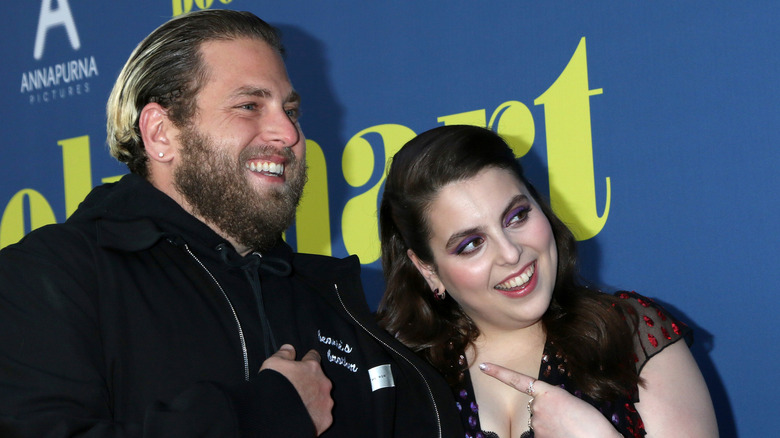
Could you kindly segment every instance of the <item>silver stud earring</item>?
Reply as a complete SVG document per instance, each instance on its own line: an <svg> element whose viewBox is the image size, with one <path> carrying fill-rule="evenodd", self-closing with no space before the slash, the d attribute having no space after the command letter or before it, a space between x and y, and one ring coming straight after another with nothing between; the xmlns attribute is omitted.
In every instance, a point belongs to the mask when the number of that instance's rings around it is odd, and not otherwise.
<svg viewBox="0 0 780 438"><path fill-rule="evenodd" d="M159 152L158 156L161 158L165 155L164 154L163 152Z"/></svg>

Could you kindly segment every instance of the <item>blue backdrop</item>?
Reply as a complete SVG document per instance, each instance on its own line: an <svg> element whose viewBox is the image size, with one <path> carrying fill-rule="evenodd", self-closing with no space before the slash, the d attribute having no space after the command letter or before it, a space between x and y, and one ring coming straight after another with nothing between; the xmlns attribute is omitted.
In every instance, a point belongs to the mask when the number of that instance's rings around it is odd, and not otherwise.
<svg viewBox="0 0 780 438"><path fill-rule="evenodd" d="M161 22L188 10L222 7L252 11L283 30L290 76L304 100L303 127L309 141L311 180L296 224L285 236L298 250L343 256L358 253L364 264L364 282L370 304L375 307L383 288L378 261L375 208L381 191L386 159L412 135L442 124L468 123L491 127L510 138L533 180L580 238L584 275L604 287L633 289L658 300L696 329L695 355L709 384L723 437L761 436L778 408L778 330L773 321L780 306L778 270L771 260L780 247L774 221L778 216L778 148L769 138L778 126L778 3L774 0L735 2L583 2L361 1L144 0L112 2L93 0L12 0L3 7L0 84L4 136L0 162L0 246L6 246L41 224L64 221L91 187L127 171L109 157L105 144L104 105L115 78L134 46Z"/></svg>

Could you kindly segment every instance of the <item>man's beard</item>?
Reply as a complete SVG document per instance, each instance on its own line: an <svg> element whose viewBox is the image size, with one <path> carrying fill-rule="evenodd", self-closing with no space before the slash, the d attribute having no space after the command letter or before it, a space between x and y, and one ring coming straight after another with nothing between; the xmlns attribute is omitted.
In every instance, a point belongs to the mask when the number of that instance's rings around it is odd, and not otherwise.
<svg viewBox="0 0 780 438"><path fill-rule="evenodd" d="M257 251L266 251L276 244L283 231L291 225L307 179L305 162L296 158L289 148L281 149L269 146L247 147L239 155L237 161L224 151L229 148L220 146L208 136L201 133L193 126L183 128L180 136L181 148L179 155L181 162L174 172L174 184L177 190L191 206L193 213L216 227L240 244ZM246 173L250 171L243 166L247 159L272 155L283 155L286 160L284 168L285 183L266 188L265 193L260 193L249 183Z"/></svg>

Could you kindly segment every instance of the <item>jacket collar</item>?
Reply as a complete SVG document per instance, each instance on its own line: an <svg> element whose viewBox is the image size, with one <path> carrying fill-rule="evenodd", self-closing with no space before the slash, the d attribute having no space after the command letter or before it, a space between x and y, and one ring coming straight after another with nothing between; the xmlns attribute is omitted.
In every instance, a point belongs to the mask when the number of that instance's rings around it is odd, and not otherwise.
<svg viewBox="0 0 780 438"><path fill-rule="evenodd" d="M131 252L148 249L162 239L168 239L179 245L186 244L202 256L216 258L223 262L228 259L235 263L241 264L242 255L237 254L230 243L184 209L170 197L156 188L144 178L134 174L127 174L118 182L95 187L68 221L72 222L91 221L96 222L97 242L100 247ZM280 238L276 246L262 254L264 258L271 258L291 264L293 256L293 250ZM250 259L251 254L242 258Z"/></svg>
<svg viewBox="0 0 780 438"><path fill-rule="evenodd" d="M127 174L118 182L99 186L92 190L73 215L67 221L72 223L84 221L96 223L98 245L105 248L127 251L136 251L148 248L161 239L166 237L183 239L189 243L197 241L202 245L213 248L226 241L218 235L205 224L190 214L171 198L156 188L144 178L134 174Z"/></svg>

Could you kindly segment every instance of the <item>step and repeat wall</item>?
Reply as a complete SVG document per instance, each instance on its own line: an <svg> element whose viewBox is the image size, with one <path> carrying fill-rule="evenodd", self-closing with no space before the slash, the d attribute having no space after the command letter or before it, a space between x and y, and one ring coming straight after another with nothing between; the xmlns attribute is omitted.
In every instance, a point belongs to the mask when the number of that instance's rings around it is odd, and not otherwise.
<svg viewBox="0 0 780 438"><path fill-rule="evenodd" d="M118 72L137 43L166 19L192 10L222 8L252 11L281 30L287 50L286 62L293 84L303 97L302 124L307 137L310 181L295 224L285 237L296 250L337 256L360 255L368 303L375 309L383 290L376 216L388 158L417 133L436 126L459 123L487 126L507 137L533 181L580 240L583 275L606 289L632 289L656 299L696 329L695 355L711 389L722 437L762 436L765 424L778 408L778 332L774 317L780 309L778 270L774 258L778 252L778 145L770 136L779 126L777 1L720 2L529 2L409 1L385 2L314 0L283 2L248 0L15 0L4 3L0 77L3 136L0 157L0 247L8 246L36 227L66 220L93 186L117 179L128 170L110 157L105 144L105 102Z"/></svg>

